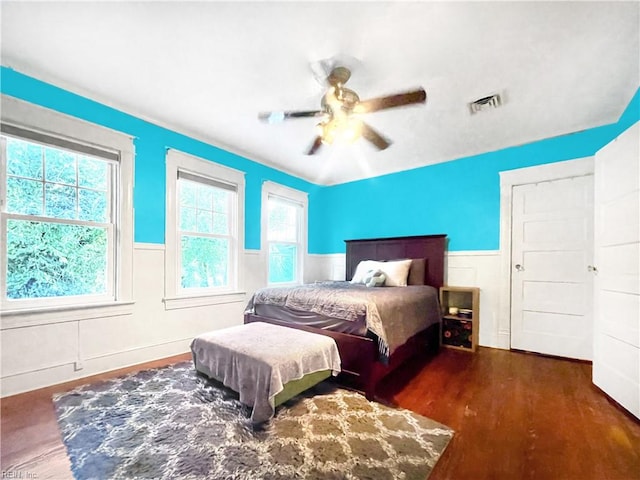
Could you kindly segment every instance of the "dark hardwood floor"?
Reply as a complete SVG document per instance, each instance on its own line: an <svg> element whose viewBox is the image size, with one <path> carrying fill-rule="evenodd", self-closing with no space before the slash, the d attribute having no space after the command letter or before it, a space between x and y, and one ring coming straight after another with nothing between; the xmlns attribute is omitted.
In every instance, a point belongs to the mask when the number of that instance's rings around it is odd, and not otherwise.
<svg viewBox="0 0 640 480"><path fill-rule="evenodd" d="M430 480L453 479L511 479L640 480L640 422L613 402L591 383L591 365L587 363L480 347L475 354L445 349L423 366L417 365L386 381L381 394L399 405L447 425L455 430L456 434L431 475Z"/></svg>
<svg viewBox="0 0 640 480"><path fill-rule="evenodd" d="M453 479L594 479L631 480L640 479L640 423L610 400L591 383L591 368L589 364L507 351L481 348L474 354L444 349L434 358L418 362L393 374L385 380L378 392L383 399L434 419L456 430L455 436L433 471L430 480ZM1 462L3 478L71 479L68 460L58 432L51 395L94 380L108 378L141 368L154 367L190 358L184 355L2 399Z"/></svg>

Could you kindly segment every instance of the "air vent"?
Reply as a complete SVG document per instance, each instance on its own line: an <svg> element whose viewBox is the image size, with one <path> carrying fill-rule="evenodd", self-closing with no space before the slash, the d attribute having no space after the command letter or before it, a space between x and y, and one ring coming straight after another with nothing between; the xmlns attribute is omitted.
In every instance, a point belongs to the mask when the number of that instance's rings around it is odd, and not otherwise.
<svg viewBox="0 0 640 480"><path fill-rule="evenodd" d="M469 103L469 109L471 114L475 114L480 112L497 108L501 106L502 104L501 96L498 93L493 95L481 98Z"/></svg>

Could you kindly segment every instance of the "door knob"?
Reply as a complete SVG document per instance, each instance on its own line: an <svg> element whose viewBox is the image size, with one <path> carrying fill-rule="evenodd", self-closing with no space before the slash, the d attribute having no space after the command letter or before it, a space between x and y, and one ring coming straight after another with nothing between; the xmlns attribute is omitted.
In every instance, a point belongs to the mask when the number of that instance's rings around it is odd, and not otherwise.
<svg viewBox="0 0 640 480"><path fill-rule="evenodd" d="M524 271L524 267L520 264L516 264L515 267L516 270L519 271Z"/></svg>

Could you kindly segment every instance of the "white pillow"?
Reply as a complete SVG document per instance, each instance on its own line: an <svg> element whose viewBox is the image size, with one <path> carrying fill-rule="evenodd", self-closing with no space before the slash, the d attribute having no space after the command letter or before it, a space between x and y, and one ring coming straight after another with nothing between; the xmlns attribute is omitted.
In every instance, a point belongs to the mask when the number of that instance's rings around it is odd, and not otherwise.
<svg viewBox="0 0 640 480"><path fill-rule="evenodd" d="M411 258L406 260L390 261L386 262L384 261L366 260L360 261L352 278L351 283L364 283L364 278L367 273L372 270L380 270L384 273L386 278L385 282L385 286L407 286L407 281L408 275L411 265Z"/></svg>
<svg viewBox="0 0 640 480"><path fill-rule="evenodd" d="M408 275L411 265L411 259L394 261L384 262L378 262L382 264L378 266L386 276L385 285L388 286L407 286L407 281Z"/></svg>
<svg viewBox="0 0 640 480"><path fill-rule="evenodd" d="M370 270L374 270L380 268L376 265L383 262L379 262L372 260L364 260L360 261L358 265L350 283L355 284L359 283L363 283L364 277Z"/></svg>

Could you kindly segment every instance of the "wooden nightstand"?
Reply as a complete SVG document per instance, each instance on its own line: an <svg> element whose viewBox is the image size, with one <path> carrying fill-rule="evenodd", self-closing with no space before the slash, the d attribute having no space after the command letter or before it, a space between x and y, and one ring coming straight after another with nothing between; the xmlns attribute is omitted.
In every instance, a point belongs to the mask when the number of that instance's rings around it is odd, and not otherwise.
<svg viewBox="0 0 640 480"><path fill-rule="evenodd" d="M440 290L440 302L442 313L442 326L441 345L450 348L468 351L475 351L478 343L479 325L479 288L471 287L442 286Z"/></svg>

